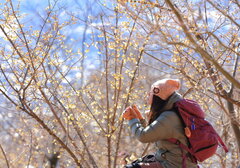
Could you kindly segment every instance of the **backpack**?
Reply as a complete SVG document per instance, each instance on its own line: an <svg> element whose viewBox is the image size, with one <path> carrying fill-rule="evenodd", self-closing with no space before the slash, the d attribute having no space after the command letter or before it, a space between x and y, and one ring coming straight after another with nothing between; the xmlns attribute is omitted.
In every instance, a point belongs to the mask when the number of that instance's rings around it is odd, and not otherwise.
<svg viewBox="0 0 240 168"><path fill-rule="evenodd" d="M180 147L182 151L183 164L183 168L186 168L186 158L190 156L191 161L197 163L198 161L201 162L207 159L216 153L217 148L219 144L222 146L226 153L227 152L229 151L223 142L220 137L212 126L208 121L204 119L205 115L198 103L192 100L184 99L182 99L174 103L174 108L176 108L178 112L178 114L182 120L185 128L184 129L188 142L188 146L187 146L183 144L178 140L173 138L167 140L170 141L168 142L174 143ZM184 156L183 150L187 151L185 155Z"/></svg>

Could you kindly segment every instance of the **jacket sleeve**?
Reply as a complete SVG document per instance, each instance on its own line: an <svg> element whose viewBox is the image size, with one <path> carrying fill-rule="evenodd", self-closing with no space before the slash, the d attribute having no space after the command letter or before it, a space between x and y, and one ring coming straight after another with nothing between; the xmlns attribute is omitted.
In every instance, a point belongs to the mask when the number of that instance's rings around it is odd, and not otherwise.
<svg viewBox="0 0 240 168"><path fill-rule="evenodd" d="M164 139L173 138L174 136L174 130L176 126L174 125L177 124L179 122L177 116L174 112L168 111L170 112L165 112L160 115L157 119L145 128L141 125L139 120L137 119L133 119L129 121L129 125L133 134L134 134L137 139L143 143L155 142L156 141Z"/></svg>

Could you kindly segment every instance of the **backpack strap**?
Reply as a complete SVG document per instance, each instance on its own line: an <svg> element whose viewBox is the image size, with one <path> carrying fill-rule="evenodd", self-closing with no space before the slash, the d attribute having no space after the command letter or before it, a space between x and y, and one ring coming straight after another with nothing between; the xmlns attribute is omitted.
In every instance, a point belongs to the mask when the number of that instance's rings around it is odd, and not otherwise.
<svg viewBox="0 0 240 168"><path fill-rule="evenodd" d="M218 140L220 144L223 148L226 153L228 152L228 149L222 140L218 133L214 130Z"/></svg>
<svg viewBox="0 0 240 168"><path fill-rule="evenodd" d="M217 133L217 138L223 148L226 153L228 152L228 150L226 146L218 134Z"/></svg>
<svg viewBox="0 0 240 168"><path fill-rule="evenodd" d="M182 144L179 140L174 138L170 138L169 140L168 138L168 141L177 145L180 147L182 154L183 161L182 162L182 168L187 168L186 164L186 160L188 156L189 158L190 158L192 162L197 164L197 162L196 158L193 157L193 153L192 152L186 145ZM188 153L185 154L184 154L183 150L187 151ZM191 155L189 156L188 154L189 154Z"/></svg>
<svg viewBox="0 0 240 168"><path fill-rule="evenodd" d="M168 141L177 145L182 149L183 149L188 152L192 155L193 155L193 153L186 145L182 144L179 140L174 138L170 138L169 140L168 138Z"/></svg>

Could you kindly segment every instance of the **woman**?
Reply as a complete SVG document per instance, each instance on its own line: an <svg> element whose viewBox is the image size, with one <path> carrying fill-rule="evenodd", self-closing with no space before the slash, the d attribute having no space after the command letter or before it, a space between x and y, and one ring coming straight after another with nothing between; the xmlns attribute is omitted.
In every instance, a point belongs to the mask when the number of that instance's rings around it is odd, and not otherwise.
<svg viewBox="0 0 240 168"><path fill-rule="evenodd" d="M129 121L129 125L133 133L137 139L143 143L147 143L154 142L157 148L156 152L153 156L149 155L144 157L142 161L133 163L133 164L124 166L128 168L182 168L182 157L185 152L180 149L179 146L168 141L167 139L174 138L179 140L183 144L187 145L187 140L184 131L183 127L182 122L177 113L176 109L174 109L174 103L183 98L176 92L180 87L180 83L178 80L170 79L164 79L158 81L153 84L149 93L148 98L148 102L151 106L150 110L148 126L144 128L142 125L143 118L136 106L128 107L125 111L123 115L124 118ZM186 162L186 167L191 168L197 167L197 164L192 162L190 158L187 158Z"/></svg>

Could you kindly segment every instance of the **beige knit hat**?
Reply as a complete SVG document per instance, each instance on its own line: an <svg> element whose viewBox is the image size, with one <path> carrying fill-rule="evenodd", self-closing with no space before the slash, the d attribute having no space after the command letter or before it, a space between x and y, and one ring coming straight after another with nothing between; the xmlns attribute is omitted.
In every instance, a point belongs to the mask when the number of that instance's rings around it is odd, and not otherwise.
<svg viewBox="0 0 240 168"><path fill-rule="evenodd" d="M159 97L164 100L167 100L169 96L170 96L176 91L180 89L180 81L177 79L163 79L158 81L157 81L153 84L149 93L148 102L150 104L152 104L153 96L154 95L158 96Z"/></svg>

